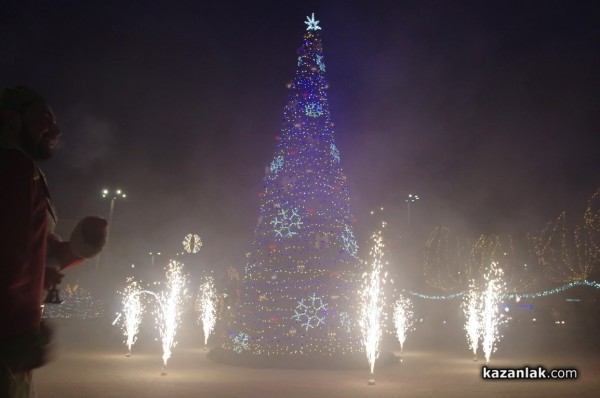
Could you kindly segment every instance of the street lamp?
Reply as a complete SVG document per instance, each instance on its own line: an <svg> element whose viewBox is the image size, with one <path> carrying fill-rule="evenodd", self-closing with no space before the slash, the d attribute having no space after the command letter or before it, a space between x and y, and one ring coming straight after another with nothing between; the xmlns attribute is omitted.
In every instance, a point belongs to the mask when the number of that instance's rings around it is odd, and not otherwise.
<svg viewBox="0 0 600 398"><path fill-rule="evenodd" d="M113 215L114 211L115 201L119 199L122 200L127 197L123 190L119 189L111 190L106 188L101 191L102 198L110 198L111 202L110 203L110 208L108 222L109 228L112 228L112 223ZM100 255L98 255L96 261L96 271L98 271L100 263ZM105 255L108 256L108 250Z"/></svg>
<svg viewBox="0 0 600 398"><path fill-rule="evenodd" d="M420 198L418 195L414 194L409 194L406 200L407 206L407 222L409 226L410 224L410 220L411 216L410 209L411 203L414 203L420 199Z"/></svg>
<svg viewBox="0 0 600 398"><path fill-rule="evenodd" d="M160 256L161 254L161 252L151 252L147 253L151 256L151 265L153 269L155 262L155 256Z"/></svg>
<svg viewBox="0 0 600 398"><path fill-rule="evenodd" d="M112 219L114 208L114 204L117 199L125 199L126 195L121 189L117 189L113 191L108 189L103 189L102 192L102 197L105 198L111 198L109 217L108 223L110 227L111 224L112 226Z"/></svg>

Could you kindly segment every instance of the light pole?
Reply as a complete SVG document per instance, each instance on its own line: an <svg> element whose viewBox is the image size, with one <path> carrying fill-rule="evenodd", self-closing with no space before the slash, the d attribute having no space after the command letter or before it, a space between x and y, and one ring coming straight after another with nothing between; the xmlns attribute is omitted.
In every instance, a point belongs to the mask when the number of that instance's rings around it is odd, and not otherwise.
<svg viewBox="0 0 600 398"><path fill-rule="evenodd" d="M147 253L151 256L151 264L152 268L154 268L155 260L155 256L160 256L161 254L161 252L151 252Z"/></svg>
<svg viewBox="0 0 600 398"><path fill-rule="evenodd" d="M112 223L113 215L114 211L115 201L119 199L122 200L127 197L123 190L119 189L112 190L106 188L101 191L102 198L110 198L110 208L108 222L109 228L112 228ZM96 271L98 271L100 263L100 256L98 254L96 264ZM108 252L105 253L108 255Z"/></svg>
<svg viewBox="0 0 600 398"><path fill-rule="evenodd" d="M102 197L105 198L109 197L111 198L108 224L112 226L112 218L114 210L114 204L117 199L124 199L126 198L126 194L120 189L115 189L117 190L112 191L108 189L103 189L102 193Z"/></svg>
<svg viewBox="0 0 600 398"><path fill-rule="evenodd" d="M410 221L411 217L410 208L412 203L414 203L420 199L418 195L414 194L409 194L406 200L407 206L407 225L410 226Z"/></svg>

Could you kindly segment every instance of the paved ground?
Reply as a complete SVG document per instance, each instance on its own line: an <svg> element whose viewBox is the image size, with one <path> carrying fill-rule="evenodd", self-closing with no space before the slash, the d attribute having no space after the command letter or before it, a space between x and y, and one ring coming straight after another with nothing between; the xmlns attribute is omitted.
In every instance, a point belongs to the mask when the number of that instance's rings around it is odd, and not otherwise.
<svg viewBox="0 0 600 398"><path fill-rule="evenodd" d="M396 397L597 397L600 390L600 359L595 355L566 350L553 354L551 348L544 355L521 352L508 355L499 353L492 359L490 366L499 367L510 366L541 365L547 368L562 367L576 367L580 372L579 380L557 381L484 381L481 377L481 362L473 362L465 350L439 352L427 350L405 353L402 362L376 371L376 386L367 385L368 372L357 370L334 371L311 370L256 369L229 366L208 361L203 350L184 344L176 348L169 363L167 376L161 376L161 352L159 343L140 346L129 359L124 356L124 347L109 339L102 344L72 343L67 335L56 361L36 372L35 376L39 397L74 398L123 397L133 398L204 397L226 398L307 397L313 398Z"/></svg>

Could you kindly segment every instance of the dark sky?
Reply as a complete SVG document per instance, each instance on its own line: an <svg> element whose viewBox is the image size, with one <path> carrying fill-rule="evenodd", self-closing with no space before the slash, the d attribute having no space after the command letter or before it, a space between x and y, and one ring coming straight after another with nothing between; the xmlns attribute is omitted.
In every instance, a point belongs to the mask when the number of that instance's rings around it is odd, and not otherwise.
<svg viewBox="0 0 600 398"><path fill-rule="evenodd" d="M369 232L365 220L371 207L385 205L389 224L406 224L406 195L412 191L423 197L412 209L412 222L424 231L441 224L472 233L537 231L564 209L579 218L587 200L600 184L599 139L600 106L600 7L598 1L255 1L249 2L213 1L55 1L15 2L3 6L0 16L1 86L26 85L42 92L53 106L65 135L55 157L43 165L63 224L92 212L107 215L109 204L98 195L103 186L122 187L130 197L115 207L113 239L132 261L144 261L143 253L159 248L174 250L187 232L199 233L205 241L201 260L212 267L241 266L256 223L263 170L271 159L287 96L286 83L292 79L296 64L296 50L302 42L306 16L313 12L322 27L330 104L343 166L350 185L359 238L365 241Z"/></svg>

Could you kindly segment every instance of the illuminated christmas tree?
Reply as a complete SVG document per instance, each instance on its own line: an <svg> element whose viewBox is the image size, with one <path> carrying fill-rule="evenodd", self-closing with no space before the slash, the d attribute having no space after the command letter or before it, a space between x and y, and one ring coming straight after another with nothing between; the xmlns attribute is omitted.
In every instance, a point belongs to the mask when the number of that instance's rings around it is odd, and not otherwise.
<svg viewBox="0 0 600 398"><path fill-rule="evenodd" d="M360 284L359 266L348 187L342 170L340 154L334 140L334 129L326 93L328 86L324 76L326 70L319 26L313 14L306 23L308 27L298 54L296 74L288 86L290 90L289 99L284 109L283 126L276 140L274 155L265 172L258 222L253 245L245 271L239 316L230 326L229 340L225 347L240 355L315 357L333 355L338 357L361 350L360 333L357 329L358 291Z"/></svg>

